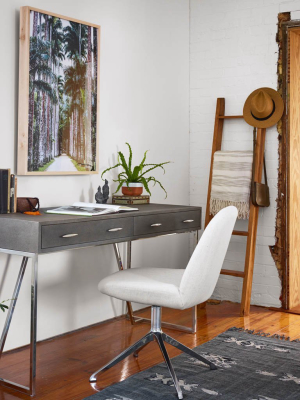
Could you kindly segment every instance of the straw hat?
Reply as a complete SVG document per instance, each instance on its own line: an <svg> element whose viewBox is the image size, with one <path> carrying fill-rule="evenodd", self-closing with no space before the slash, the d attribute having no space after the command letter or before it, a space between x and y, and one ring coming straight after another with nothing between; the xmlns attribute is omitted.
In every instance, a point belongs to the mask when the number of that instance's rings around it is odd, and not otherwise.
<svg viewBox="0 0 300 400"><path fill-rule="evenodd" d="M261 128L266 128L270 127L274 125L279 121L282 116L284 108L284 104L282 99L279 93L273 89L265 87L257 89L250 94L245 102L243 112L243 116L246 122L250 125L254 127Z"/></svg>

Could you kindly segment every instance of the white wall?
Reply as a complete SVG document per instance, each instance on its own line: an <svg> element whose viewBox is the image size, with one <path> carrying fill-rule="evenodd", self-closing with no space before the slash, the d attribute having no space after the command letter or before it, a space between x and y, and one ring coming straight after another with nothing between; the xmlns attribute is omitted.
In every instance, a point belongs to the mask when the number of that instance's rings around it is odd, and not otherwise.
<svg viewBox="0 0 300 400"><path fill-rule="evenodd" d="M165 176L157 172L169 194L168 199L164 201L164 194L156 186L153 190L152 202L161 202L183 204L189 204L189 3L185 0L87 0L83 1L65 0L31 0L31 6L101 25L102 32L100 62L100 170L115 163L117 149L126 151L125 141L132 143L134 159L137 163L145 150L150 149L149 162L173 160L173 164L169 165ZM124 310L120 301L113 301L97 291L98 280L117 270L112 247L107 246L100 248L92 248L39 256L38 316L38 340L40 340L121 314ZM23 0L1 0L2 21L0 28L2 61L1 66L1 85L0 108L1 112L0 151L0 168L10 167L16 172L18 71L18 39L19 7L25 5ZM78 200L91 201L100 181L100 176L18 177L18 196L39 196L42 206L66 205ZM183 267L189 258L188 234L141 241L133 244L133 266L150 266ZM30 275L28 269L24 282L7 343L7 349L29 343L29 291ZM10 298L20 263L19 258L0 255L0 299ZM0 329L3 325L5 315L0 315Z"/></svg>
<svg viewBox="0 0 300 400"><path fill-rule="evenodd" d="M190 185L191 191L190 200L192 205L201 205L205 213L216 101L217 97L226 97L225 114L232 115L242 114L243 106L247 97L254 89L265 86L277 88L277 68L278 48L275 38L277 30L277 17L279 12L300 10L300 1L288 2L277 0L190 0L190 146L191 168ZM281 287L276 268L267 246L274 244L277 187L278 147L276 126L267 130L266 151L266 159L271 201L270 208L260 210L252 294L251 303L269 306L280 306L279 298ZM224 149L247 150L252 148L252 129L241 120L226 121L224 125ZM229 300L239 302L241 298L242 279L221 275L212 298ZM224 265L226 269L244 270L244 263L246 238L233 237ZM247 222L238 222L239 229L246 229Z"/></svg>

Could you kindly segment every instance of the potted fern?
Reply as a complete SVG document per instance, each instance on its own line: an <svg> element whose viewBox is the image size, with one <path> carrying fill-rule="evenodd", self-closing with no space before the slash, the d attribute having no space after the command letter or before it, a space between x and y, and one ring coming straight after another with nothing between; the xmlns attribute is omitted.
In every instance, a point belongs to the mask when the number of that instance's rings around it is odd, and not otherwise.
<svg viewBox="0 0 300 400"><path fill-rule="evenodd" d="M138 196L142 194L144 188L149 195L151 195L151 192L149 188L149 183L153 181L153 185L158 184L165 193L167 198L167 193L161 182L151 175L149 176L145 176L155 169L160 168L165 172L164 165L170 163L170 161L165 162L156 164L150 163L146 163L146 159L148 150L145 152L141 163L133 167L132 164L132 150L130 145L126 141L129 151L129 156L127 162L124 155L120 150L118 153L118 163L115 165L106 169L102 172L101 177L102 179L104 174L113 169L118 167L122 167L123 169L118 175L117 179L113 180L114 182L118 182L118 186L115 192L116 194L122 186L122 194L129 196Z"/></svg>

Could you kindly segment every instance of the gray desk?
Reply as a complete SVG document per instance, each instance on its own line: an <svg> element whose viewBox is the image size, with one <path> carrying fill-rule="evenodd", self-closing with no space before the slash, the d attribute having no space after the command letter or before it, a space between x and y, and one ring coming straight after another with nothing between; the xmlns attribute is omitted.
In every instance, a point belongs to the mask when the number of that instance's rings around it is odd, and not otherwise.
<svg viewBox="0 0 300 400"><path fill-rule="evenodd" d="M85 247L113 244L119 269L124 269L118 246L118 242L127 242L127 268L131 267L131 241L169 234L189 232L201 230L201 207L157 204L138 205L138 211L127 212L93 217L45 214L43 209L41 216L32 216L20 214L10 214L0 215L0 252L22 256L20 269L5 323L0 342L0 356L1 358L10 325L29 258L32 258L31 301L30 368L30 383L28 387L0 378L0 385L9 387L30 395L35 395L36 356L37 308L38 257L43 254ZM146 320L133 315L130 303L127 303L129 315L132 323ZM196 308L193 310L193 327L184 330L194 332L196 328ZM167 325L175 328L179 327L173 324Z"/></svg>

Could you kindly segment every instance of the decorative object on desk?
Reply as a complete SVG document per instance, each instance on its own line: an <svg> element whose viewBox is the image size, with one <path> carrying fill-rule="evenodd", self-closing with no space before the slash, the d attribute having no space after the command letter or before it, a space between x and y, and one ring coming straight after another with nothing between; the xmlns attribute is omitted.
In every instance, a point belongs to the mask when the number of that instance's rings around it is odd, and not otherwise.
<svg viewBox="0 0 300 400"><path fill-rule="evenodd" d="M93 174L98 173L98 161L99 99L99 60L100 26L27 6L21 7L20 16L19 94L18 175L48 175Z"/></svg>
<svg viewBox="0 0 300 400"><path fill-rule="evenodd" d="M253 155L253 151L216 151L214 154L212 176L210 203L210 214L215 215L222 209L231 205L235 206L238 210L238 219L245 219L249 218L249 209L250 195L251 179Z"/></svg>
<svg viewBox="0 0 300 400"><path fill-rule="evenodd" d="M17 212L21 213L25 213L29 212L31 213L35 213L39 211L40 204L39 203L39 199L37 198L22 197L18 197L17 200Z"/></svg>
<svg viewBox="0 0 300 400"><path fill-rule="evenodd" d="M0 212L1 214L5 214L10 212L10 188L11 182L10 175L10 169L0 169Z"/></svg>
<svg viewBox="0 0 300 400"><path fill-rule="evenodd" d="M195 352L215 363L218 369L214 371L204 368L201 362L184 353L172 358L172 363L179 376L179 383L185 400L239 399L272 400L299 400L299 372L300 344L296 341L280 340L278 334L271 337L269 333L255 332L233 327L209 341L195 348ZM170 391L170 387L173 383L164 364L160 364L133 375L86 398L83 400L104 400L108 399L139 400L145 399L158 400L175 400L176 396ZM143 358L143 349L139 356Z"/></svg>
<svg viewBox="0 0 300 400"><path fill-rule="evenodd" d="M281 118L283 114L284 108L284 104L282 99L279 93L275 89L264 87L254 90L248 97L245 102L243 110L243 116L245 121L250 125L257 128L267 128L272 126L276 124Z"/></svg>
<svg viewBox="0 0 300 400"><path fill-rule="evenodd" d="M131 146L126 142L129 150L129 154L128 163L125 159L124 155L120 150L118 153L118 163L112 167L107 168L102 172L101 177L107 172L113 169L118 167L122 167L123 171L118 174L118 178L113 182L118 182L118 186L115 192L116 194L122 186L122 194L127 195L138 196L142 194L143 186L149 195L151 195L151 192L149 188L149 183L153 181L153 185L156 185L156 183L160 186L165 193L167 198L167 193L160 181L158 181L155 177L151 176L146 177L145 175L150 172L157 168L161 168L165 174L164 164L165 165L171 162L169 161L165 162L156 164L150 163L145 163L148 150L144 152L144 156L140 164L132 168L132 155L133 157Z"/></svg>
<svg viewBox="0 0 300 400"><path fill-rule="evenodd" d="M150 197L149 195L137 196L127 196L123 195L123 196L114 195L112 198L112 204L129 204L127 205L134 204L149 204L150 202Z"/></svg>
<svg viewBox="0 0 300 400"><path fill-rule="evenodd" d="M10 179L10 213L14 213L17 212L17 177L13 174L11 174Z"/></svg>
<svg viewBox="0 0 300 400"><path fill-rule="evenodd" d="M98 190L96 193L95 196L96 203L101 204L106 204L109 197L109 189L108 182L105 178L105 183L102 188L102 192L101 193L101 188L99 185Z"/></svg>

